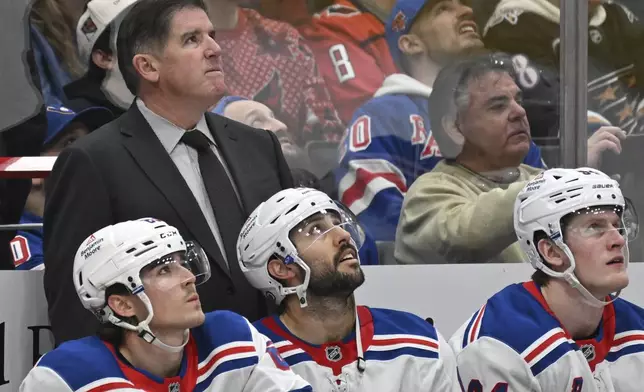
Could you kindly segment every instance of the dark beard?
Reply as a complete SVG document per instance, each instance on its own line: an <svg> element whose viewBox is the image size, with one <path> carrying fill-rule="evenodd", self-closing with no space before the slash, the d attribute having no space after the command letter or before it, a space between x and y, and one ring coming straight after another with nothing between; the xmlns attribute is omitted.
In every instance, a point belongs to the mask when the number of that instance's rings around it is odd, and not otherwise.
<svg viewBox="0 0 644 392"><path fill-rule="evenodd" d="M352 273L339 272L337 269L340 263L340 259L343 252L348 249L354 249L357 257L358 252L353 245L349 243L345 243L340 249L334 257L334 262L333 269L329 269L316 275L311 274L308 290L313 296L320 297L336 297L345 298L351 295L359 287L363 284L365 279L364 274L359 265L356 267L356 271Z"/></svg>
<svg viewBox="0 0 644 392"><path fill-rule="evenodd" d="M353 294L354 291L364 283L365 278L362 270L358 269L356 272L351 274L339 272L336 270L327 272L318 276L312 276L307 290L312 296L319 297L328 297L345 298Z"/></svg>

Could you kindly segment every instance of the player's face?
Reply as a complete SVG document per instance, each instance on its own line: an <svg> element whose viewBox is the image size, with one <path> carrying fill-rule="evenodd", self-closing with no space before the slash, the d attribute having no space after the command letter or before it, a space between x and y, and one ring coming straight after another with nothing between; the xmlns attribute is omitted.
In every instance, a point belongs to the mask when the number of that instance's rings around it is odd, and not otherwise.
<svg viewBox="0 0 644 392"><path fill-rule="evenodd" d="M295 245L299 255L310 268L311 274L308 289L309 294L319 297L347 297L364 282L364 275L358 259L358 250L349 232L343 229L339 217L334 213L323 214L319 213L306 220L302 226L298 226L292 231L291 240Z"/></svg>
<svg viewBox="0 0 644 392"><path fill-rule="evenodd" d="M429 56L440 64L446 64L452 59L474 50L479 50L484 46L478 31L478 27L475 22L472 9L459 0L444 0L432 2L425 6L416 18L410 30L414 34L420 38Z"/></svg>
<svg viewBox="0 0 644 392"><path fill-rule="evenodd" d="M172 255L176 262L170 262L157 265L143 272L142 279L146 294L150 300L154 313L150 326L153 331L181 331L201 325L205 318L196 289L194 274L182 263L180 252Z"/></svg>
<svg viewBox="0 0 644 392"><path fill-rule="evenodd" d="M628 285L629 280L624 262L624 254L626 242L620 217L613 211L605 210L600 213L579 215L573 218L566 228L566 242L575 258L576 266L575 273L583 285L592 293L600 298L624 288Z"/></svg>
<svg viewBox="0 0 644 392"><path fill-rule="evenodd" d="M530 129L525 111L521 105L522 101L521 91L509 74L500 72L488 72L480 77L470 81L468 106L459 109L457 125L465 138L464 152L504 167L516 167L524 158L530 147Z"/></svg>
<svg viewBox="0 0 644 392"><path fill-rule="evenodd" d="M200 103L206 103L210 106L214 105L225 92L226 88L221 61L221 49L215 40L215 31L207 15L203 10L196 8L187 8L177 12L172 19L170 32L166 46L158 61L158 84L169 94L193 98Z"/></svg>

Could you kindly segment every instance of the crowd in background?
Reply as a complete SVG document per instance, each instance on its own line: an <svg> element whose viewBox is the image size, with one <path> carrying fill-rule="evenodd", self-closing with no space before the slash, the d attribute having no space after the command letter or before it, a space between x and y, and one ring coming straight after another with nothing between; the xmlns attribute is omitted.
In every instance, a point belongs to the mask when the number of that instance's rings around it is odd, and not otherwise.
<svg viewBox="0 0 644 392"><path fill-rule="evenodd" d="M294 186L315 187L348 207L360 222L366 239L361 251L362 264L403 264L521 262L525 258L512 227L512 205L522 187L547 167L558 167L560 127L560 27L559 0L206 0L213 46L202 53L211 67L203 72L221 74L216 101L203 100L203 75L196 75L204 59L187 57L185 49L202 46L199 36L189 37L158 58L140 55L140 42L130 37L156 33L152 22L148 32L122 32L119 25L137 0L34 0L27 18L30 48L25 63L44 104L33 118L4 133L4 156L60 155L50 178L3 181L2 223L45 224L41 227L2 233L3 256L11 256L6 269L46 269L45 285L50 307L65 306L56 286L65 278L79 241L106 224L147 216L166 220L200 242L224 277L219 288L234 298L256 296L228 261L236 256L231 243L251 210L278 190ZM588 165L619 179L624 193L638 205L643 191L637 156L644 129L642 82L644 75L642 7L637 1L589 1L588 74ZM223 162L219 179L231 182L214 192L203 174L212 156ZM169 136L169 128L211 130L204 140ZM209 115L191 124L187 113L202 105ZM636 242L631 248L631 260L641 261L644 246ZM251 317L263 303L237 310ZM155 131L144 135L130 130L148 125ZM246 137L244 132L252 128L270 131ZM221 220L234 223L228 235L222 228ZM165 203L173 207L160 214L156 208ZM134 195L150 192L140 204ZM191 192L192 200L179 200ZM227 212L216 203L232 207Z"/></svg>

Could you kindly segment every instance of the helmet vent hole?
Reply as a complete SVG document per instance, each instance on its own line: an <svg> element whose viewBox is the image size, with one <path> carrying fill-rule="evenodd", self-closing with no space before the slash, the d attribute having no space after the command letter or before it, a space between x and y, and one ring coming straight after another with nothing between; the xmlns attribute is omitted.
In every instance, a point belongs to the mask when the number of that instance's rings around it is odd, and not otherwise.
<svg viewBox="0 0 644 392"><path fill-rule="evenodd" d="M278 216L270 222L270 224L274 224L279 218L279 216Z"/></svg>
<svg viewBox="0 0 644 392"><path fill-rule="evenodd" d="M83 276L82 271L80 271L78 276L79 282L79 286L82 286L83 284Z"/></svg>
<svg viewBox="0 0 644 392"><path fill-rule="evenodd" d="M127 249L126 253L129 254L137 250L135 249L137 248L132 248L128 250Z"/></svg>
<svg viewBox="0 0 644 392"><path fill-rule="evenodd" d="M278 203L284 200L285 197L283 197L279 199L278 198L277 203Z"/></svg>
<svg viewBox="0 0 644 392"><path fill-rule="evenodd" d="M616 199L616 195L614 194L612 194L612 198L615 199Z"/></svg>
<svg viewBox="0 0 644 392"><path fill-rule="evenodd" d="M597 199L601 199L601 195L597 195Z"/></svg>
<svg viewBox="0 0 644 392"><path fill-rule="evenodd" d="M294 206L285 213L284 215L287 215L296 210L299 206L299 204L297 204Z"/></svg>
<svg viewBox="0 0 644 392"><path fill-rule="evenodd" d="M561 179L561 176L559 175L553 175L553 177L556 181L557 180Z"/></svg>
<svg viewBox="0 0 644 392"><path fill-rule="evenodd" d="M531 244L530 240L528 240L526 241L527 245L531 245Z"/></svg>
<svg viewBox="0 0 644 392"><path fill-rule="evenodd" d="M153 241L147 241L142 244L145 246L146 246L150 245L154 243Z"/></svg>
<svg viewBox="0 0 644 392"><path fill-rule="evenodd" d="M139 252L134 255L136 257L138 257L147 252L156 248L158 247L156 246L149 248L143 250ZM168 246L170 246L169 244Z"/></svg>
<svg viewBox="0 0 644 392"><path fill-rule="evenodd" d="M573 179L566 181L566 183L569 183L580 180L577 178L573 178Z"/></svg>
<svg viewBox="0 0 644 392"><path fill-rule="evenodd" d="M245 252L249 247L250 244L247 244L244 249Z"/></svg>
<svg viewBox="0 0 644 392"><path fill-rule="evenodd" d="M163 224L161 225L155 226L154 229L157 229L162 228L168 226Z"/></svg>
<svg viewBox="0 0 644 392"><path fill-rule="evenodd" d="M311 206L315 206L317 204L315 202L311 202Z"/></svg>

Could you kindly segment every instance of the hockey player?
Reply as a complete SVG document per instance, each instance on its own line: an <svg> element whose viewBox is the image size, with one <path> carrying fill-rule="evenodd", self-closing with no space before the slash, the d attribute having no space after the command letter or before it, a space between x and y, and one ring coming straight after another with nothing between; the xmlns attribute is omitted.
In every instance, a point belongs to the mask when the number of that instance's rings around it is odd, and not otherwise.
<svg viewBox="0 0 644 392"><path fill-rule="evenodd" d="M385 33L393 59L405 73L394 74L386 78L382 86L371 99L356 111L341 148L340 166L336 171L339 199L355 213L363 225L377 241L393 241L405 193L417 177L432 169L443 158L429 126L428 101L434 80L439 70L459 57L482 50L483 45L473 18L472 10L459 0L397 0L385 27ZM533 144L523 163L542 168L541 156L537 146Z"/></svg>
<svg viewBox="0 0 644 392"><path fill-rule="evenodd" d="M358 254L363 237L362 230L351 212L319 191L306 188L294 188L281 191L255 209L243 227L237 245L241 268L250 283L279 305L278 314L259 320L255 324L259 331L269 337L291 368L310 383L316 392L339 391L458 391L453 354L447 343L430 323L414 315L399 311L355 306L354 291L365 281Z"/></svg>
<svg viewBox="0 0 644 392"><path fill-rule="evenodd" d="M592 392L597 391L640 392L644 383L644 309L617 297L629 282L627 271L629 256L627 241L634 238L637 232L637 220L633 210L627 206L617 182L595 169L548 169L527 184L517 197L514 209L514 226L520 244L536 271L529 282L510 285L490 298L458 331L449 341L457 356L459 378L464 391Z"/></svg>
<svg viewBox="0 0 644 392"><path fill-rule="evenodd" d="M310 386L291 371L268 339L262 335L243 317L229 311L217 311L204 315L195 286L210 278L209 262L200 247L183 239L176 228L156 219L145 218L105 227L88 237L79 248L74 261L74 282L80 301L104 323L100 335L67 342L42 357L20 385L21 392L106 391L110 390L159 392L208 391L311 391Z"/></svg>

